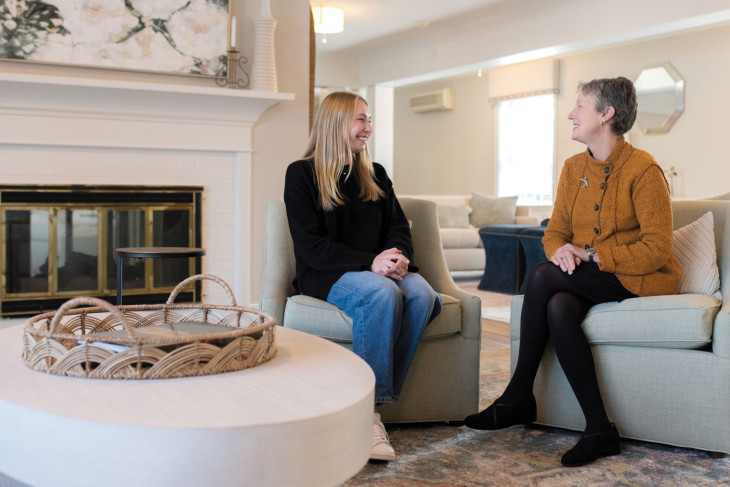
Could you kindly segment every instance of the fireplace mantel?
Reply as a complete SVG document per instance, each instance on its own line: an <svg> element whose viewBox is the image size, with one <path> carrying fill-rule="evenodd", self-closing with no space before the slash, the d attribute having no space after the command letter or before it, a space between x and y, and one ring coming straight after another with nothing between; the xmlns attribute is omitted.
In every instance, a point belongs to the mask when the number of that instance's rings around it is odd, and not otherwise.
<svg viewBox="0 0 730 487"><path fill-rule="evenodd" d="M0 73L0 144L24 145L100 147L248 152L252 150L251 139L251 127L264 111L280 102L295 99L291 93L275 93L217 87L211 78L211 87L176 84L14 73Z"/></svg>
<svg viewBox="0 0 730 487"><path fill-rule="evenodd" d="M255 156L253 138L255 124L266 110L283 101L294 100L294 94L265 92L217 87L213 79L173 77L168 83L141 77L138 81L58 74L8 71L0 73L0 172L8 184L57 184L194 185L204 187L203 202L202 246L209 251L202 263L203 272L217 275L227 281L242 302L251 303L252 177ZM220 302L226 295L215 286L203 286L203 301Z"/></svg>

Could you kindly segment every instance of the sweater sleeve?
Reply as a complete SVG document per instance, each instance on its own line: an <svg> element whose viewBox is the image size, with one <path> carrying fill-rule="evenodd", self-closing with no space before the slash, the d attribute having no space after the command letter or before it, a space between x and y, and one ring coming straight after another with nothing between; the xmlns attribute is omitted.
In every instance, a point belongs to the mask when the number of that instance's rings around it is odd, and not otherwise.
<svg viewBox="0 0 730 487"><path fill-rule="evenodd" d="M567 176L569 164L567 160L563 167L559 181L553 210L542 240L546 257L550 259L561 246L572 241L573 237L572 225L570 219L571 218L568 203L569 197L566 182L570 178Z"/></svg>
<svg viewBox="0 0 730 487"><path fill-rule="evenodd" d="M639 227L639 240L629 244L617 245L607 242L595 245L596 251L601 260L599 267L602 271L625 275L641 276L655 271L665 265L672 255L673 224L670 195L667 184L661 169L657 164L651 164L638 178L631 197Z"/></svg>
<svg viewBox="0 0 730 487"><path fill-rule="evenodd" d="M344 272L368 269L377 254L356 250L340 242L337 242L328 235L323 212L318 200L318 192L311 166L307 161L297 161L288 167L285 179L284 200L295 252L309 267L319 271Z"/></svg>

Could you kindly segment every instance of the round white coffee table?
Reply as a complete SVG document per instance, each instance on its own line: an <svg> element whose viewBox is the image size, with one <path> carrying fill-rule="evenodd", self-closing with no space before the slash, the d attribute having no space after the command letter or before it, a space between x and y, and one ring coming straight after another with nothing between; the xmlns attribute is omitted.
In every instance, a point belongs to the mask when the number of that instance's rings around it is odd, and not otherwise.
<svg viewBox="0 0 730 487"><path fill-rule="evenodd" d="M0 473L35 486L243 486L320 486L337 485L357 473L368 460L372 442L372 419L375 377L366 363L347 349L318 337L278 326L276 333L278 353L271 361L251 369L212 376L154 380L109 380L66 378L28 369L20 360L22 325L0 330Z"/></svg>

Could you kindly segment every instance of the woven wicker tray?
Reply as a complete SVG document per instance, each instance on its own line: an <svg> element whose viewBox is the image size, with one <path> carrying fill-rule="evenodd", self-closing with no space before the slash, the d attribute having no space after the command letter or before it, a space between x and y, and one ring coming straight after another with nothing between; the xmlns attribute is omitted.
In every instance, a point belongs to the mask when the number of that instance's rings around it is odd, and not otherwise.
<svg viewBox="0 0 730 487"><path fill-rule="evenodd" d="M271 315L256 309L237 306L233 293L228 285L218 277L204 274L190 277L177 285L164 305L124 305L116 307L100 299L81 297L69 300L56 311L35 316L26 323L24 331L22 359L27 366L35 370L63 376L106 379L151 379L209 375L240 370L258 365L269 360L276 354L275 335L275 319ZM231 301L231 305L189 304L173 304L178 293L192 282L204 279L214 281L223 287Z"/></svg>

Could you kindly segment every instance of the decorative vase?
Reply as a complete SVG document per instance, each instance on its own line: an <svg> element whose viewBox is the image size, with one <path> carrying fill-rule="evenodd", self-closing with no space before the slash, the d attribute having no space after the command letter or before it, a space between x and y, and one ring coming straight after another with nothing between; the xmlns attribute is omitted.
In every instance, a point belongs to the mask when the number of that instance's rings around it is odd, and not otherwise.
<svg viewBox="0 0 730 487"><path fill-rule="evenodd" d="M253 20L254 26L254 55L251 79L251 89L257 91L265 91L278 92L275 56L274 34L277 22L271 15L269 0L262 0L261 16Z"/></svg>

